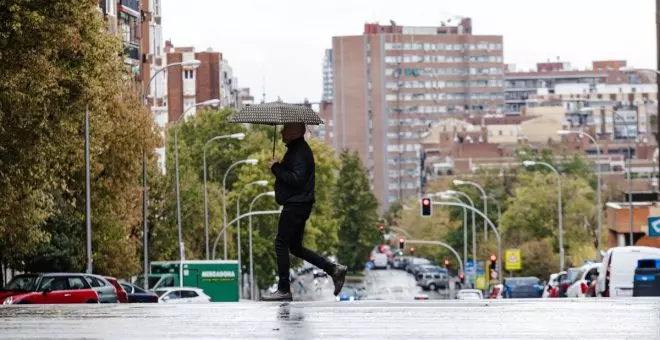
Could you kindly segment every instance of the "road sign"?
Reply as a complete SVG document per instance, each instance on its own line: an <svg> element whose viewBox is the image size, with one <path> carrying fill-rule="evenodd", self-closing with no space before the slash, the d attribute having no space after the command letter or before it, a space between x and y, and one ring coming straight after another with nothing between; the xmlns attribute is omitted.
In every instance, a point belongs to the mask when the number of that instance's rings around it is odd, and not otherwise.
<svg viewBox="0 0 660 340"><path fill-rule="evenodd" d="M480 290L486 289L486 277L484 276L478 276L476 282L475 287L476 285L476 289L482 289Z"/></svg>
<svg viewBox="0 0 660 340"><path fill-rule="evenodd" d="M651 216L653 217L648 217L648 233L649 237L660 237L660 216Z"/></svg>
<svg viewBox="0 0 660 340"><path fill-rule="evenodd" d="M509 249L505 250L505 269L509 271L517 270L521 270L522 266L521 255L521 253L519 249Z"/></svg>
<svg viewBox="0 0 660 340"><path fill-rule="evenodd" d="M483 261L477 261L477 266L476 273L478 276L482 276L485 275L485 262Z"/></svg>

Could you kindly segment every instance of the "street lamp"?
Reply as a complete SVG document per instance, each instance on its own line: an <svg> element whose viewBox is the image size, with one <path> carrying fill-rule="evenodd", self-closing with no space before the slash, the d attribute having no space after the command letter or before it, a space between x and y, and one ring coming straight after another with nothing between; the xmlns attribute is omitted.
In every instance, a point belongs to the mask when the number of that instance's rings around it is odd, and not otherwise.
<svg viewBox="0 0 660 340"><path fill-rule="evenodd" d="M242 272L241 249L241 240L240 223L240 219L237 223L237 259L239 270L239 288L240 286L239 294L239 298L241 297L243 288L242 280L243 276ZM268 185L268 180L258 180L247 184L240 190L236 201L237 205L237 212L236 216L240 216L240 198L243 192L249 187L253 185L257 185L264 186Z"/></svg>
<svg viewBox="0 0 660 340"><path fill-rule="evenodd" d="M627 171L626 172L628 184L628 188L629 218L629 231L630 245L634 245L633 225L633 203L632 192L633 188L632 181L632 140L628 144L628 156L626 160L627 165L626 166ZM623 126L626 132L626 138L630 135L630 131L627 123L625 119L620 115L613 111L613 117L615 120L618 119L623 122ZM580 110L586 112L592 112L593 108L587 107Z"/></svg>
<svg viewBox="0 0 660 340"><path fill-rule="evenodd" d="M442 195L454 196L458 195L463 197L467 199L470 204L474 209L472 210L472 250L473 260L475 268L477 264L477 255L476 234L475 211L474 213L475 206L473 201L469 195L460 191L450 190L439 193ZM476 269L473 276L476 283Z"/></svg>
<svg viewBox="0 0 660 340"><path fill-rule="evenodd" d="M254 272L253 259L252 226L252 218L251 214L248 218L249 222L249 247L250 275L249 273L250 281L250 296L253 301L255 294L254 287ZM265 192L258 195L254 197L250 204L248 213L251 213L254 204L260 197L267 196L275 197L275 191L268 191L270 192Z"/></svg>
<svg viewBox="0 0 660 340"><path fill-rule="evenodd" d="M206 259L209 260L209 245L208 222L208 202L207 179L207 166L206 153L207 147L209 143L215 140L230 138L239 140L243 140L246 134L242 133L236 133L236 134L216 136L208 140L205 144L203 148L203 165L204 187L204 203L205 225L205 239L206 255Z"/></svg>
<svg viewBox="0 0 660 340"><path fill-rule="evenodd" d="M223 210L223 232L224 254L224 260L227 260L228 253L227 234L227 224L226 201L226 180L228 175L233 168L241 164L256 165L259 161L256 159L245 159L247 160L242 160L234 163L230 165L230 166L226 171L223 178L223 183L222 187L223 191L223 198L222 202Z"/></svg>
<svg viewBox="0 0 660 340"><path fill-rule="evenodd" d="M467 209L463 207L463 227L464 245L463 254L464 268L467 268L468 244L468 240L467 242L468 236L467 227L468 223L467 218ZM444 200L448 200L452 199L460 203L463 203L459 198L442 192L435 195ZM474 268L476 269L476 263Z"/></svg>
<svg viewBox="0 0 660 340"><path fill-rule="evenodd" d="M484 204L484 214L488 216L488 198L484 189L478 184L474 182L468 181L458 180L454 180L453 183L457 186L466 185L470 185L477 188L481 193ZM487 223L484 219L484 240L487 241L488 227Z"/></svg>
<svg viewBox="0 0 660 340"><path fill-rule="evenodd" d="M183 265L183 260L184 254L182 232L180 190L179 159L178 158L178 130L179 122L185 117L187 112L196 107L201 106L217 105L221 102L216 99L199 103L186 109L178 119L174 123L174 143L175 165L176 196L177 218L177 223L181 268ZM180 286L183 286L182 271L180 269Z"/></svg>
<svg viewBox="0 0 660 340"><path fill-rule="evenodd" d="M597 175L597 215L598 222L597 239L597 246L598 252L600 255L601 247L602 218L602 202L601 175L601 171L600 163L598 163L601 153L600 147L595 138L587 133L575 131L565 130L560 130L556 132L561 136L565 136L574 133L578 134L581 137L585 136L596 146L598 158L596 163L598 168Z"/></svg>
<svg viewBox="0 0 660 340"><path fill-rule="evenodd" d="M562 200L561 177L557 169L548 163L539 161L526 160L522 162L525 167L529 167L537 165L541 165L546 167L550 169L557 177L558 201L558 211L559 233L560 271L564 271L564 263L563 228Z"/></svg>
<svg viewBox="0 0 660 340"><path fill-rule="evenodd" d="M147 277L149 272L148 255L148 183L146 150L143 150L143 158L142 162L143 168L143 217L142 215L143 223L143 274L145 279L143 289L149 290ZM148 102L147 96L152 82L158 74L172 67L179 66L186 67L197 68L201 65L201 61L197 60L188 60L188 61L172 63L161 68L156 71L149 80L143 94L143 104L147 106Z"/></svg>

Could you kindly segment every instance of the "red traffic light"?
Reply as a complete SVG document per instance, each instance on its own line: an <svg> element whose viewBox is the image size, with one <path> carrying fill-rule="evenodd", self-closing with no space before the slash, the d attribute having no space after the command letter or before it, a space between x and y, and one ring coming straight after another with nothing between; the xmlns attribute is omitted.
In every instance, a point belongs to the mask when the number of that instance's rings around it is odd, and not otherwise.
<svg viewBox="0 0 660 340"><path fill-rule="evenodd" d="M463 275L465 274L461 273L459 275L459 279L463 280L465 276Z"/></svg>
<svg viewBox="0 0 660 340"><path fill-rule="evenodd" d="M447 267L450 263L450 261L448 260L444 260L445 267L446 265Z"/></svg>
<svg viewBox="0 0 660 340"><path fill-rule="evenodd" d="M399 241L400 243L404 243L404 239L402 238L400 238Z"/></svg>
<svg viewBox="0 0 660 340"><path fill-rule="evenodd" d="M384 231L385 227L384 224L380 224L379 226L379 230L381 231Z"/></svg>
<svg viewBox="0 0 660 340"><path fill-rule="evenodd" d="M382 245L379 246L379 251L380 253L384 253L384 246Z"/></svg>
<svg viewBox="0 0 660 340"><path fill-rule="evenodd" d="M422 201L422 204L425 206L429 206L431 203L430 199L426 198L425 197Z"/></svg>
<svg viewBox="0 0 660 340"><path fill-rule="evenodd" d="M411 247L410 250L411 254L412 253L415 251L414 247Z"/></svg>
<svg viewBox="0 0 660 340"><path fill-rule="evenodd" d="M493 254L493 255L490 256L490 261L495 262L497 260L497 256Z"/></svg>

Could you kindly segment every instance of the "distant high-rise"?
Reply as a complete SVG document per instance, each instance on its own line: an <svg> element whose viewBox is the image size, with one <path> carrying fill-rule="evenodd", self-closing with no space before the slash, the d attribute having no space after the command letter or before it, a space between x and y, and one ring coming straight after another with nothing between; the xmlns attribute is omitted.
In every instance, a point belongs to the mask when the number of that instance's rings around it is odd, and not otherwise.
<svg viewBox="0 0 660 340"><path fill-rule="evenodd" d="M473 35L471 18L450 19L439 27L401 26L392 21L390 25L366 23L362 35L333 37L332 54L325 60L332 59L333 87L332 119L327 122L329 142L338 150L347 148L358 151L368 171L371 184L384 210L393 202L419 194L422 186L422 164L424 156L419 142L432 124L445 117L481 114L502 109L504 104L503 78L504 74L502 35Z"/></svg>
<svg viewBox="0 0 660 340"><path fill-rule="evenodd" d="M332 102L333 98L333 68L332 49L326 49L325 54L323 60L323 90L322 101L327 102Z"/></svg>

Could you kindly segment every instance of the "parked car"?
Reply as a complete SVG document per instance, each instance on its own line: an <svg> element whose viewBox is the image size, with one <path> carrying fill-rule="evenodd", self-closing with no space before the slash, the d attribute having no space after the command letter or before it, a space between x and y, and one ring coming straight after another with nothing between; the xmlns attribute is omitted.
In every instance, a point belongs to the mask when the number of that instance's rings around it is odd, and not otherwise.
<svg viewBox="0 0 660 340"><path fill-rule="evenodd" d="M159 303L159 296L152 292L143 290L143 289L132 284L125 282L120 282L120 284L127 294L129 303Z"/></svg>
<svg viewBox="0 0 660 340"><path fill-rule="evenodd" d="M360 300L361 296L357 289L350 287L344 287L336 297L336 301L353 301Z"/></svg>
<svg viewBox="0 0 660 340"><path fill-rule="evenodd" d="M171 287L167 288L159 288L154 291L159 297L159 302L164 303L188 304L197 303L211 303L211 298L203 292L203 290L199 288L189 287L176 287L174 288Z"/></svg>
<svg viewBox="0 0 660 340"><path fill-rule="evenodd" d="M565 278L567 273L563 270L562 272L551 274L545 287L541 298L553 298L557 297L557 293L560 282L562 280Z"/></svg>
<svg viewBox="0 0 660 340"><path fill-rule="evenodd" d="M120 303L127 303L129 302L128 295L126 291L120 284L116 278L107 276L103 277L115 288L119 304Z"/></svg>
<svg viewBox="0 0 660 340"><path fill-rule="evenodd" d="M540 278L534 277L511 277L504 279L504 294L505 298L541 298L543 291L543 286L541 286Z"/></svg>
<svg viewBox="0 0 660 340"><path fill-rule="evenodd" d="M568 269L565 276L560 276L559 281L559 285L557 289L556 297L563 298L567 297L567 291L571 284L576 281L580 272L580 267L574 267Z"/></svg>
<svg viewBox="0 0 660 340"><path fill-rule="evenodd" d="M96 292L91 286L82 274L56 273L49 274L29 274L19 275L13 278L6 288L4 296L3 304L68 304L91 303L99 303L99 298Z"/></svg>
<svg viewBox="0 0 660 340"><path fill-rule="evenodd" d="M458 292L456 299L461 300L479 300L483 299L483 295L481 291L482 290L472 289L463 289Z"/></svg>
<svg viewBox="0 0 660 340"><path fill-rule="evenodd" d="M417 285L421 287L424 290L436 291L437 289L441 288L445 289L448 288L449 282L449 277L446 273L440 272L430 271L428 272L423 272L418 275L422 276L417 280Z"/></svg>
<svg viewBox="0 0 660 340"><path fill-rule="evenodd" d="M660 258L660 248L647 247L643 246L626 246L624 247L616 247L608 249L602 261L602 269L597 280L597 295L605 297L633 297L633 292L634 274L637 266L638 260Z"/></svg>
<svg viewBox="0 0 660 340"><path fill-rule="evenodd" d="M86 280L97 293L99 298L99 303L117 303L119 299L116 288L107 280L103 277L98 275L90 274L83 274Z"/></svg>
<svg viewBox="0 0 660 340"><path fill-rule="evenodd" d="M570 298L584 297L588 296L589 289L594 278L598 277L600 268L602 267L602 263L594 263L590 264L586 264L581 267L581 272L577 275L577 279L569 286L565 295Z"/></svg>

